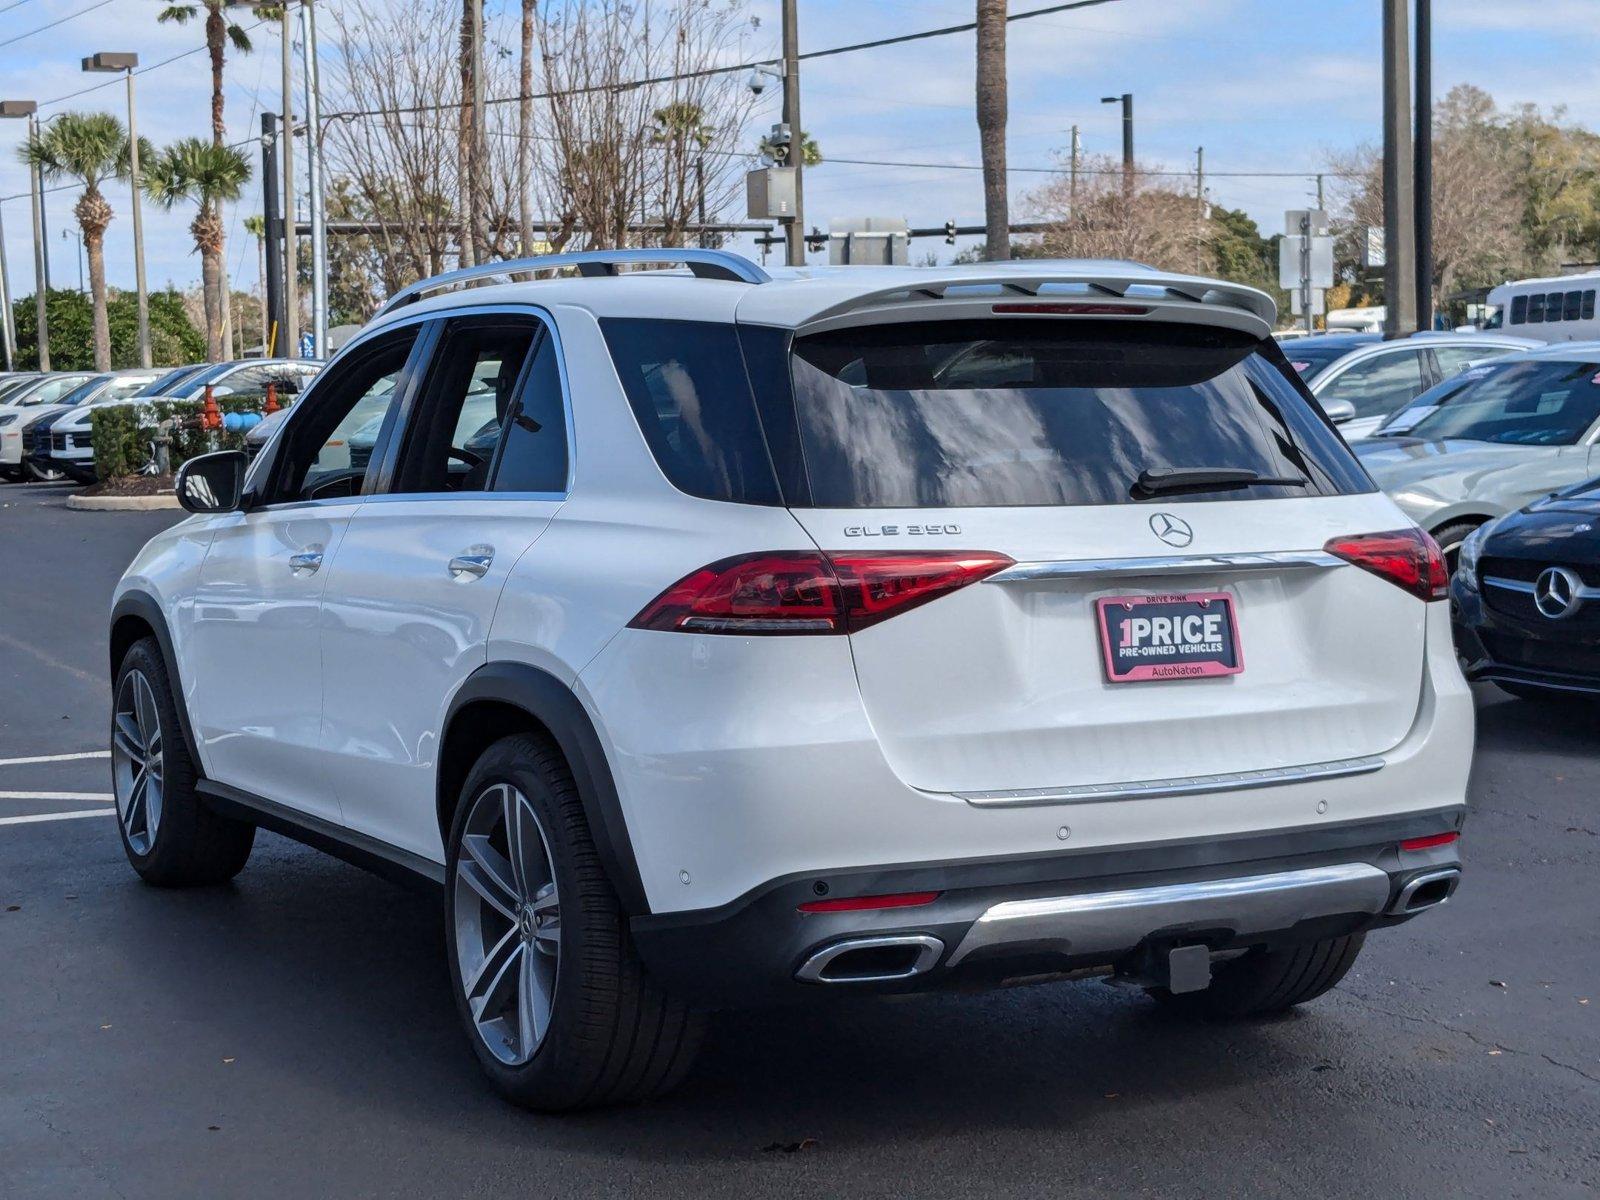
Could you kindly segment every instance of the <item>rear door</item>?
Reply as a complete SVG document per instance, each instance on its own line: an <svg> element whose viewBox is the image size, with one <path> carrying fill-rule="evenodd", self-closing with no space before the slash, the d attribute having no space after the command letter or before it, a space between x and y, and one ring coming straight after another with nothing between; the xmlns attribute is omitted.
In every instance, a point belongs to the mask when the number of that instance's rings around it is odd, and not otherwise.
<svg viewBox="0 0 1600 1200"><path fill-rule="evenodd" d="M526 311L464 315L446 320L416 401L378 469L385 480L350 521L332 566L323 602L322 659L326 671L320 770L338 792L347 825L423 857L439 857L435 791L438 742L447 708L463 681L487 660L487 639L502 589L511 570L543 532L566 497L568 472L567 427L557 340L543 318Z"/></svg>
<svg viewBox="0 0 1600 1200"><path fill-rule="evenodd" d="M1398 587L1321 552L1328 539L1403 524L1300 393L1243 336L1196 326L1030 320L939 323L841 330L796 340L792 363L794 417L811 497L794 512L820 548L846 560L915 552L1001 552L1018 565L850 636L862 698L888 760L902 779L919 789L1007 800L1068 789L1297 767L1375 755L1398 744L1413 722L1422 685L1424 605ZM1252 470L1261 481L1244 486L1176 485L1162 470ZM1194 656L1185 629L1220 643ZM1127 671L1138 660L1159 669Z"/></svg>

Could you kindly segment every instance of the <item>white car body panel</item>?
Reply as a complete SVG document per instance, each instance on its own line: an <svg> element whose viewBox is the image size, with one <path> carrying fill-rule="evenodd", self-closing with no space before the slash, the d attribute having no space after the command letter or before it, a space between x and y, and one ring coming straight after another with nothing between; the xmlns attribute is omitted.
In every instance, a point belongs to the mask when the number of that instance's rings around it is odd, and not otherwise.
<svg viewBox="0 0 1600 1200"><path fill-rule="evenodd" d="M1369 473L1408 517L1430 531L1460 519L1484 520L1512 512L1539 498L1585 480L1600 472L1600 449L1591 443L1574 446L1531 446L1460 441L1426 442L1415 439L1386 437L1363 442L1354 449Z"/></svg>
<svg viewBox="0 0 1600 1200"><path fill-rule="evenodd" d="M1098 672L1090 603L1096 596L1175 590L1159 577L1082 583L976 584L854 636L746 637L645 631L627 623L666 586L702 565L747 551L843 549L843 528L885 518L873 510L801 510L701 500L676 491L656 464L625 398L595 317L642 316L800 326L972 314L956 300L894 300L915 274L856 270L755 286L673 277L508 284L422 299L377 319L371 329L480 307L540 309L555 318L564 355L573 452L570 494L543 500L491 495L308 502L187 521L150 544L118 588L152 590L168 614L206 776L435 861L444 857L435 811L436 742L456 687L483 662L527 663L567 684L593 722L615 785L651 912L673 913L724 905L767 881L807 871L1018 856L1313 827L1461 805L1471 756L1472 704L1451 646L1446 612L1352 566L1246 577L1185 575L1180 590L1229 590L1236 598L1246 673L1225 679L1107 685ZM1319 550L1329 537L1403 528L1407 521L1381 493L1328 498L1025 509L939 510L939 520L962 525L959 549L1002 551L1020 561L1162 555L1147 523L1152 510L1181 511L1196 530L1190 553ZM1367 756L1383 759L1370 773L1272 786L1214 787L1203 795L985 806L955 794L1264 770ZM1237 288L1234 301L1151 298L1157 316L1269 332L1271 301ZM496 547L491 572L467 583L450 577L446 561L480 543ZM944 271L938 279L1029 278L1040 266ZM313 576L290 571L288 557L319 546L326 559ZM878 547L927 549L927 543L889 537Z"/></svg>

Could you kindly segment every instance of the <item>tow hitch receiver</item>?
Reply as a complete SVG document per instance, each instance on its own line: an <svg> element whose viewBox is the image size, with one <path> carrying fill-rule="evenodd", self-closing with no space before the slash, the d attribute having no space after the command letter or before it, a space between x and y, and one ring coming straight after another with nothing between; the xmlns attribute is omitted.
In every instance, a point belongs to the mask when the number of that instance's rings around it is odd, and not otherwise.
<svg viewBox="0 0 1600 1200"><path fill-rule="evenodd" d="M1166 958L1167 987L1170 992L1176 994L1204 990L1211 984L1211 955L1207 946L1198 944L1174 947L1168 951Z"/></svg>

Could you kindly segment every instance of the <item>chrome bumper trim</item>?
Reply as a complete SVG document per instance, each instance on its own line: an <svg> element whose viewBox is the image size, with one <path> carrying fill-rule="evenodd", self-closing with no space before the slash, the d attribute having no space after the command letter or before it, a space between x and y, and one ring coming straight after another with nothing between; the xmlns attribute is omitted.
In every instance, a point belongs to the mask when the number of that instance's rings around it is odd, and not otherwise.
<svg viewBox="0 0 1600 1200"><path fill-rule="evenodd" d="M1366 863L1350 863L1260 875L1087 894L1003 902L993 906L975 921L950 957L949 967L990 948L1023 945L1068 956L1103 955L1116 958L1155 934L1180 937L1188 933L1223 931L1239 938L1285 930L1306 919L1352 913L1374 915L1383 911L1390 897L1390 881L1385 871Z"/></svg>
<svg viewBox="0 0 1600 1200"><path fill-rule="evenodd" d="M987 577L983 583L999 584L1085 577L1129 577L1276 572L1301 569L1330 569L1349 565L1346 561L1321 550L1183 555L1021 562Z"/></svg>
<svg viewBox="0 0 1600 1200"><path fill-rule="evenodd" d="M1120 783L1075 785L1051 788L952 793L955 797L980 806L1031 806L1165 797L1251 789L1331 779L1376 772L1386 764L1380 756L1364 756L1356 758L1254 771Z"/></svg>

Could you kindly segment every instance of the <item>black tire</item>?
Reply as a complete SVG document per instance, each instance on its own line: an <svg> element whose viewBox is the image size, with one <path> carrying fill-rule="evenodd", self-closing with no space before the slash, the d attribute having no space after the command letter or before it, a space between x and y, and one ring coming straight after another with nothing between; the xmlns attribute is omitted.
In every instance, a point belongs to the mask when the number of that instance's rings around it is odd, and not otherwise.
<svg viewBox="0 0 1600 1200"><path fill-rule="evenodd" d="M1317 998L1336 985L1351 968L1362 946L1365 935L1354 934L1281 950L1255 950L1240 958L1219 965L1208 989L1174 995L1164 989L1151 989L1151 995L1169 1009L1188 1015L1227 1020L1272 1015Z"/></svg>
<svg viewBox="0 0 1600 1200"><path fill-rule="evenodd" d="M1460 544L1482 523L1477 521L1459 521L1446 524L1431 533L1444 554L1448 571L1452 576L1458 567Z"/></svg>
<svg viewBox="0 0 1600 1200"><path fill-rule="evenodd" d="M155 638L144 638L128 649L118 670L113 703L113 784L117 797L119 834L131 865L145 882L166 888L220 884L232 878L245 866L252 849L256 826L216 814L195 791L199 773L181 729L165 659ZM130 832L130 806L117 742L119 703L136 672L148 683L160 726L159 819L153 831Z"/></svg>
<svg viewBox="0 0 1600 1200"><path fill-rule="evenodd" d="M646 974L632 944L625 914L601 864L571 772L558 748L547 738L527 734L504 737L483 753L465 781L452 823L447 856L446 907L447 956L457 1007L477 1059L499 1092L515 1104L538 1111L555 1112L640 1101L669 1092L689 1070L703 1034L704 1016L661 990ZM522 794L537 819L559 903L559 952L545 1030L530 1058L516 1066L500 1060L487 1046L468 999L459 941L476 937L469 924L464 935L458 927L457 890L469 813L476 801L506 784ZM482 958L482 945L467 949Z"/></svg>

